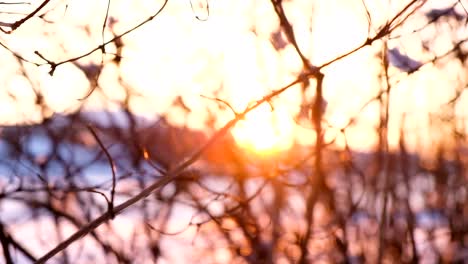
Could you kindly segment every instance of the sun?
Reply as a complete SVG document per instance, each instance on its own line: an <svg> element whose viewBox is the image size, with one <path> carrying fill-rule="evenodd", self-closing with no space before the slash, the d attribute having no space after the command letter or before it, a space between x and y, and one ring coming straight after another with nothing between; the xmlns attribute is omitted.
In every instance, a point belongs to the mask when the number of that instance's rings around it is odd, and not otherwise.
<svg viewBox="0 0 468 264"><path fill-rule="evenodd" d="M241 147L260 155L272 155L289 149L293 143L293 129L294 123L285 110L281 108L275 109L272 111L269 105L263 105L247 114L244 120L240 121L234 128L232 132L237 143Z"/></svg>

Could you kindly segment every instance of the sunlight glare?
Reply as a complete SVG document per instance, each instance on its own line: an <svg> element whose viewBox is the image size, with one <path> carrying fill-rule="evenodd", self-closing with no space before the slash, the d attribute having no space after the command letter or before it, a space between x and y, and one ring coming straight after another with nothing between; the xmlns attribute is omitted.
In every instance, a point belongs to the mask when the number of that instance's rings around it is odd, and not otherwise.
<svg viewBox="0 0 468 264"><path fill-rule="evenodd" d="M248 114L245 119L239 122L237 126L233 130L233 134L236 141L240 146L261 155L268 155L277 153L286 150L292 146L293 142L293 131L294 125L292 120L284 109L280 108L272 110L267 104L261 106Z"/></svg>

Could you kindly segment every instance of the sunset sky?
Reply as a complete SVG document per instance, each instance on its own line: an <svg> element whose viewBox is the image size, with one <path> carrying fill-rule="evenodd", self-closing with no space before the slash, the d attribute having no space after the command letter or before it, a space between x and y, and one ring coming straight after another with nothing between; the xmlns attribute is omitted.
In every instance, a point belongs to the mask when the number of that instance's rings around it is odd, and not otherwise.
<svg viewBox="0 0 468 264"><path fill-rule="evenodd" d="M204 1L193 0L193 10L188 1L170 1L165 9L151 22L124 37L123 57L120 68L111 62L113 55L102 56L99 51L78 61L81 65L98 64L104 58L104 66L99 83L103 90L97 90L86 100L81 100L89 91L89 83L84 74L76 65L69 63L59 66L53 76L48 75L49 66L24 65L31 82L23 74L17 60L5 49L0 49L0 62L3 68L0 72L0 81L3 85L0 91L0 119L3 124L36 123L42 116L34 102L33 87L45 93L45 100L53 112L70 113L82 106L93 111L103 109L118 110L118 105L125 97L124 87L119 83L119 77L135 94L129 99L131 111L150 118L166 111L174 124L187 122L190 127L202 129L207 116L206 108L215 109L217 103L202 96L218 98L230 103L237 111L241 111L251 102L261 98L270 91L280 88L293 80L301 70L302 63L291 44L277 51L271 41L273 32L277 31L279 23L270 1L209 1L209 17ZM379 117L378 103L374 102L360 109L380 91L379 76L382 72L381 58L382 44L377 43L325 68L324 95L327 102L325 120L334 127L327 130L327 137L331 139L338 136L336 144L342 147L344 140L337 131L348 123L350 117L358 116L356 124L347 130L346 135L352 147L365 150L373 147L377 138L374 127ZM0 41L29 60L38 63L45 62L33 52L38 51L50 60L59 61L83 54L102 42L101 30L107 3L88 0L67 3L52 1L46 10L50 10L44 20L32 19L12 34L0 36ZM285 7L302 51L316 66L361 45L368 35L368 20L361 0L307 1L286 1ZM391 101L390 144L397 144L402 114L406 115L406 128L421 132L407 139L414 145L442 136L428 132L428 113L439 113L440 106L452 98L456 89L461 89L467 82L466 69L458 60L448 59L437 65L426 64L417 72L410 75L394 67L390 68L392 87ZM274 112L266 105L253 112L233 130L236 140L242 145L261 151L272 149L286 149L296 141L302 144L313 143L313 131L295 124L293 118L300 110L301 99L300 86L291 88L273 101ZM433 8L449 7L453 1L430 1L394 34L404 36L388 41L389 48L396 48L411 59L424 62L449 50L453 42L467 35L467 25L455 29L452 22L430 27L415 34L407 33L424 25L427 21L423 14ZM112 26L116 33L122 32L144 20L158 10L163 1L121 1L111 1L110 16L118 21ZM366 1L371 17L370 36L374 35L381 26L409 1ZM176 95L182 95L184 101L192 111L187 117L178 109L168 109ZM463 95L456 105L457 117L465 117L467 98ZM234 116L228 108L225 112L217 112L219 127ZM38 1L29 6L15 6L8 9L20 12L22 7L31 10ZM421 48L425 40L431 43L430 52ZM1 18L6 20L18 17L4 13ZM113 37L109 28L105 32L105 40ZM105 49L110 53L116 52L112 44ZM314 92L311 86L309 97Z"/></svg>
<svg viewBox="0 0 468 264"><path fill-rule="evenodd" d="M253 263L271 250L271 260L277 262L292 251L297 261L301 252L307 257L332 254L335 246L345 258L379 249L396 248L393 240L409 244L408 234L420 228L423 216L436 222L438 217L445 216L447 227L431 229L426 238L410 242L415 246L427 245L441 229L447 247L466 246L466 241L455 241L457 220L466 214L465 169L468 102L468 58L449 52L458 41L467 40L459 49L468 55L468 0L418 0L423 6L406 19L396 19L390 25L398 25L392 34L324 67L322 130L316 129L311 121L317 81L311 77L309 86L299 82L247 114L231 130L233 137L218 137L206 148L204 134L170 126L165 122L204 131L209 136L266 96L305 75L303 61L282 30L271 0L169 0L161 13L151 19L164 4L163 0L62 1L50 0L42 11L9 34L0 31L0 152L5 159L1 164L0 235L7 238L5 230L39 254L46 253L78 229L99 232L102 242L94 233L73 242L65 253L79 256L78 262L103 245L102 263L113 257L106 244L115 245L134 261L163 258L162 263L182 263L213 256L213 263L227 263L240 257ZM373 37L412 0L327 0L283 0L283 5L302 54L316 67L356 49ZM0 28L8 30L8 24L24 17L45 0L33 0L29 2L0 3ZM64 122L55 130L54 123L23 129L18 126L37 124L54 115L68 115L78 111L86 112L83 122ZM121 129L96 126L104 110L115 113ZM139 117L135 130L122 125L123 106ZM453 12L428 26L431 11L454 7ZM141 24L120 40L122 45L111 43L102 50L91 51L103 43ZM383 115L381 102L389 99L388 131L378 125ZM356 240L366 240L355 253L351 250L358 245L348 234L354 224ZM402 133L410 156L397 153ZM317 131L322 131L326 145L316 144ZM379 136L387 136L388 148L379 142ZM406 246L398 249L402 258L408 255ZM11 241L0 241L3 246L16 248ZM452 163L451 151L462 156ZM59 63L52 75L50 62ZM441 149L440 160L431 163ZM78 222L66 216L77 215ZM89 222L101 213L103 218ZM411 7L401 17L411 14Z"/></svg>

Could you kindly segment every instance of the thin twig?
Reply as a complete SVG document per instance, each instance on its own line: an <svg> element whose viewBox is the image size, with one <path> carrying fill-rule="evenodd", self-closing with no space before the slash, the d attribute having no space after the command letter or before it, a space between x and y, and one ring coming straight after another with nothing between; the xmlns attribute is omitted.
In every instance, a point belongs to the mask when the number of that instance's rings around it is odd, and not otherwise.
<svg viewBox="0 0 468 264"><path fill-rule="evenodd" d="M108 211L113 215L114 200L116 184L116 171L114 161L110 154L102 142L99 138L97 134L94 130L91 125L88 124L87 127L88 128L100 147L102 149L106 156L108 160L112 173L112 184L110 201L107 201L108 207Z"/></svg>
<svg viewBox="0 0 468 264"><path fill-rule="evenodd" d="M139 28L147 23L151 21L161 13L165 8L169 0L165 0L163 4L158 11L143 21L134 26L126 31L118 35L116 35L111 39L92 49L85 53L80 55L63 61L51 63L50 62L46 63L49 64L51 68L49 72L50 75L53 75L57 67L61 65L66 63L75 61L90 55L99 50L103 50L103 47L120 39L124 36Z"/></svg>
<svg viewBox="0 0 468 264"><path fill-rule="evenodd" d="M44 0L41 5L40 5L32 12L23 18L15 22L10 25L11 31L5 33L10 33L17 29L20 26L25 22L31 18L36 14L50 2L50 0Z"/></svg>

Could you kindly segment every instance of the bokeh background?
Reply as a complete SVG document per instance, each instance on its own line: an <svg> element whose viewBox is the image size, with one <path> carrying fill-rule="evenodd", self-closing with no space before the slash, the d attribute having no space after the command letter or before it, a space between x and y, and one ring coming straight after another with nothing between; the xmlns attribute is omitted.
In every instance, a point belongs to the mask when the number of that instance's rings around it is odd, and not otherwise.
<svg viewBox="0 0 468 264"><path fill-rule="evenodd" d="M5 262L29 263L41 256L80 227L106 211L106 199L114 189L116 204L123 202L195 152L223 126L252 104L308 73L300 55L319 68L325 79L319 84L312 74L309 81L300 81L246 115L230 132L209 148L181 177L77 242L52 260L58 263L120 262L137 263L370 263L381 262L462 263L468 259L468 219L466 158L467 68L468 17L466 1L371 1L353 0L313 1L305 0L283 1L145 1L47 1L45 7L14 30L10 24L27 16L45 1L0 3L0 66L0 162L0 239ZM286 27L274 7L287 15ZM117 188L112 188L112 174L117 176ZM319 112L321 128L312 119Z"/></svg>

